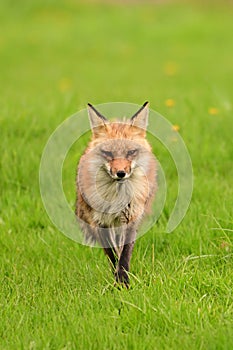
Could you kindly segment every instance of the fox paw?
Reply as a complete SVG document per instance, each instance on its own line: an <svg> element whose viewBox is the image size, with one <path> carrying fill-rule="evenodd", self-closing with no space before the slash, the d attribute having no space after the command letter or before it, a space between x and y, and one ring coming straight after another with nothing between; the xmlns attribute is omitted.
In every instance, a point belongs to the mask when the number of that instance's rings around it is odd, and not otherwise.
<svg viewBox="0 0 233 350"><path fill-rule="evenodd" d="M129 288L129 277L127 271L123 269L122 269L115 271L115 279L117 283L122 285L126 287L127 288Z"/></svg>

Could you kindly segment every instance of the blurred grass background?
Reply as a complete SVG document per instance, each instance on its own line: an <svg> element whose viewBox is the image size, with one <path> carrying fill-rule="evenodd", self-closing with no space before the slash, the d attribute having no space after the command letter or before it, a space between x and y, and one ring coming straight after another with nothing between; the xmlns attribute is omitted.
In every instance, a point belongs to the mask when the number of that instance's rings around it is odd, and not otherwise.
<svg viewBox="0 0 233 350"><path fill-rule="evenodd" d="M233 90L232 67L233 42L232 5L231 1L179 1L138 2L94 1L4 1L0 2L0 152L0 224L1 270L0 301L1 305L0 348L5 349L187 349L233 349L232 312L232 223L232 161L233 157L232 128L232 98ZM106 259L100 250L81 246L69 240L57 231L47 217L40 198L38 176L40 158L47 139L56 127L67 117L86 106L87 101L95 104L114 101L141 103L148 99L151 106L178 127L192 158L195 181L193 199L188 213L182 223L171 236L163 232L168 208L173 207L176 190L175 168L162 146L155 145L166 173L169 190L165 211L157 226L137 242L132 262L132 287L128 292L112 288L113 282ZM64 165L64 186L71 199L74 194L75 161L73 154Z"/></svg>

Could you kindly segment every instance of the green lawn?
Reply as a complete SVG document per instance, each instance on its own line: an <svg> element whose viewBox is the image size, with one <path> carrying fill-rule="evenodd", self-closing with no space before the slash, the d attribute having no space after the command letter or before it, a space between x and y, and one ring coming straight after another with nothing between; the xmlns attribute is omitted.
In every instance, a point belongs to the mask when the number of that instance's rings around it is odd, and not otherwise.
<svg viewBox="0 0 233 350"><path fill-rule="evenodd" d="M172 3L123 5L80 3L73 0L65 1L12 1L2 0L0 6L0 152L0 265L1 269L0 300L0 349L154 349L233 349L233 299L232 294L233 254L233 170L232 107L233 87L232 68L233 46L233 7L225 2L177 4ZM137 241L132 260L131 288L127 290L114 288L110 269L106 258L101 250L82 246L62 235L49 220L41 201L38 180L40 159L48 137L63 120L86 106L87 101L95 104L113 101L140 103L150 100L150 106L178 126L192 158L194 175L194 191L189 211L180 226L171 234L165 233L165 224L177 194L177 180L175 167L166 150L160 144L153 146L165 172L168 188L168 196L164 211L157 225L149 232ZM75 161L80 155L77 149L77 155L72 151L64 165L64 187L70 202L74 200Z"/></svg>

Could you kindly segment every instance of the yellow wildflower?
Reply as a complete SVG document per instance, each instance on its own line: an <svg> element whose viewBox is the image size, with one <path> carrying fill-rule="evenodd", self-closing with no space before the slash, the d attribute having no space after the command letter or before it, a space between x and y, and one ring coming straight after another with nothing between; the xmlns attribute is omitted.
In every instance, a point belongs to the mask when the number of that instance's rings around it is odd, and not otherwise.
<svg viewBox="0 0 233 350"><path fill-rule="evenodd" d="M172 130L178 132L180 130L180 126L178 125L173 125L172 128Z"/></svg>
<svg viewBox="0 0 233 350"><path fill-rule="evenodd" d="M175 105L175 101L172 99L168 99L165 101L165 105L168 107L173 107Z"/></svg>
<svg viewBox="0 0 233 350"><path fill-rule="evenodd" d="M164 73L168 76L172 76L176 75L177 71L178 71L178 67L176 63L174 62L166 62L164 66Z"/></svg>
<svg viewBox="0 0 233 350"><path fill-rule="evenodd" d="M219 111L218 109L214 107L210 107L208 110L208 113L211 115L216 115L220 112Z"/></svg>
<svg viewBox="0 0 233 350"><path fill-rule="evenodd" d="M59 89L61 92L65 92L70 90L72 85L71 80L66 78L64 78L60 80L58 85Z"/></svg>

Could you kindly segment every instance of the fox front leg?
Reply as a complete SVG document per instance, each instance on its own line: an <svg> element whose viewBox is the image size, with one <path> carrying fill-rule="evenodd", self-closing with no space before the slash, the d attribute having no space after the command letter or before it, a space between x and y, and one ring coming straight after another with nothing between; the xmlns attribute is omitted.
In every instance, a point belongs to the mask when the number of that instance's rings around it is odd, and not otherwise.
<svg viewBox="0 0 233 350"><path fill-rule="evenodd" d="M117 262L117 256L116 252L114 248L107 248L105 247L103 248L105 253L109 260L113 271L115 270Z"/></svg>
<svg viewBox="0 0 233 350"><path fill-rule="evenodd" d="M113 271L115 271L116 266L118 261L118 256L115 248L112 242L111 235L111 231L109 228L105 228L103 227L99 229L98 230L98 240L104 251L109 260Z"/></svg>
<svg viewBox="0 0 233 350"><path fill-rule="evenodd" d="M115 273L115 277L117 282L122 283L128 288L129 286L129 276L128 274L130 266L130 262L134 245L135 242L136 232L135 228L131 227L126 230L126 235L125 240L126 244L124 244L118 263L117 268Z"/></svg>

